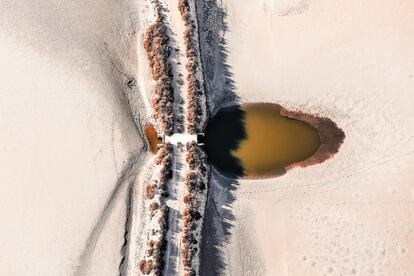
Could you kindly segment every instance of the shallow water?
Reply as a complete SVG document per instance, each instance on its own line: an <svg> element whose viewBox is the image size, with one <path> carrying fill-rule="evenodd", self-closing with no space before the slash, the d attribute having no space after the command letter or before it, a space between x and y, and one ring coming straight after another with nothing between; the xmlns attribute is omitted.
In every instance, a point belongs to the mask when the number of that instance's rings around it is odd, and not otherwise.
<svg viewBox="0 0 414 276"><path fill-rule="evenodd" d="M157 144L160 143L161 143L161 141L158 137L157 131L156 130L152 124L149 124L145 125L145 135L148 142L150 151L155 154L157 153L158 149Z"/></svg>
<svg viewBox="0 0 414 276"><path fill-rule="evenodd" d="M308 123L301 121L284 117L280 113L281 108L278 104L256 103L225 108L212 118L206 129L205 146L209 161L219 169L222 173L233 176L241 176L249 178L265 178L281 174L288 165L305 160L314 154L319 148L321 143L318 131Z"/></svg>

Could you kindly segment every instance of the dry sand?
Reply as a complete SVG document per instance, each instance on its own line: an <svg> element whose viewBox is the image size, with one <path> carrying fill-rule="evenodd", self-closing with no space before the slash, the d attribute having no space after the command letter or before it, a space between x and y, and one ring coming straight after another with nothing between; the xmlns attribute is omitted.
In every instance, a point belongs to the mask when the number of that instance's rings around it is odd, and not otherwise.
<svg viewBox="0 0 414 276"><path fill-rule="evenodd" d="M244 102L276 102L286 107L329 117L345 131L346 139L338 154L321 164L289 171L286 175L274 179L239 181L233 199L227 186L232 182L213 173L209 203L214 206L207 230L215 226L218 230L212 242L228 236L229 243L220 244L224 275L413 275L414 243L413 199L414 119L412 107L414 82L414 19L414 4L409 0L337 0L245 1L227 0L224 5L228 30L224 33L228 69L236 97L214 98L213 112L238 97ZM135 180L135 173L147 161L140 129L147 121L148 101L137 92L150 91L151 83L142 50L132 47L151 16L129 2L72 1L64 3L49 0L21 1L0 0L0 136L1 140L0 165L1 224L0 229L0 275L117 275L121 261L129 193L127 184ZM132 233L140 233L141 192L138 188L133 198L135 224L131 228ZM142 247L136 236L130 243L128 261L135 264ZM222 264L207 262L208 270L213 273ZM136 86L129 90L125 85L137 74ZM128 101L137 108L128 113ZM135 266L126 271L135 275ZM222 81L224 73L215 76ZM218 81L215 88L222 89Z"/></svg>
<svg viewBox="0 0 414 276"><path fill-rule="evenodd" d="M414 202L414 173L412 166L414 159L414 118L413 114L414 88L414 3L410 1L373 0L361 1L356 0L250 1L228 0L224 5L228 30L225 35L229 69L235 86L235 92L243 102L276 102L288 108L318 114L330 118L344 130L346 138L337 155L321 164L289 171L285 176L266 180L243 180L239 182L235 200L231 206L235 219L229 221L232 225L229 245L223 249L227 265L225 274L237 275L414 275ZM227 202L223 181L216 177L212 183L214 200L219 213L227 214L229 210L220 205Z"/></svg>
<svg viewBox="0 0 414 276"><path fill-rule="evenodd" d="M136 68L130 50L136 15L130 2L108 1L16 1L0 0L0 138L1 142L0 153L0 216L2 220L0 228L0 275L82 275L118 275L126 219L127 187L133 176L129 175L131 167L137 172L144 157L140 153L144 146L140 133L140 127L136 128L140 113L145 116L145 109L139 108L133 111L136 122L129 111L124 95L125 83Z"/></svg>

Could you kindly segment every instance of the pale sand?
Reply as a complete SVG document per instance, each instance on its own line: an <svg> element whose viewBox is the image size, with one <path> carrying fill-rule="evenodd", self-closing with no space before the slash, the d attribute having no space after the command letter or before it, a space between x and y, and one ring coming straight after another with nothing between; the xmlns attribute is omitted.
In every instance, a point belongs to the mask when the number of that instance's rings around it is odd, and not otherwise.
<svg viewBox="0 0 414 276"><path fill-rule="evenodd" d="M134 6L128 6L129 2L109 1L14 1L0 0L0 141L0 219L0 275L70 275L74 273L92 275L117 275L121 258L126 212L128 178L118 181L119 176L124 175L132 164L137 171L142 161L138 156L144 145L121 94L129 75L135 68L133 63L135 58L128 54L135 21ZM113 204L106 205L114 191ZM146 110L135 110L135 116Z"/></svg>
<svg viewBox="0 0 414 276"><path fill-rule="evenodd" d="M409 0L330 1L326 0L266 1L242 1L228 0L227 5L229 31L226 35L230 69L234 73L235 91L245 102L268 101L330 117L346 132L345 142L336 156L322 164L290 171L284 176L269 180L241 181L232 211L236 217L229 246L224 247L228 275L353 275L413 275L414 244L413 201L414 118L412 114L414 65L413 5ZM135 63L135 49L129 45L137 26L140 15L129 2L74 1L58 4L53 1L14 1L0 0L0 91L1 182L0 275L69 275L76 271L89 275L117 275L121 257L126 211L127 186L122 184L100 228L102 235L93 236L85 254L85 245L102 212L129 157L135 153L135 170L144 162L146 156L138 157L143 146L130 115L124 113L121 90L130 75L141 74L136 87L150 92L151 82L142 59ZM213 179L214 200L221 203L226 195L222 180ZM146 99L130 98L139 108L133 112L137 118L148 106ZM139 251L138 243L131 243L130 248ZM230 210L217 205L221 214ZM138 206L141 194L138 190L135 200ZM135 263L137 256L130 256L131 264Z"/></svg>
<svg viewBox="0 0 414 276"><path fill-rule="evenodd" d="M235 275L414 275L414 203L414 174L412 167L414 160L414 118L413 114L414 88L414 3L409 0L394 1L388 0L337 0L292 1L292 12L283 12L290 7L288 1L247 1L228 0L226 4L228 31L225 35L229 57L228 61L235 83L235 92L245 102L274 102L288 107L329 117L344 130L346 138L337 155L321 164L301 169L294 169L281 177L265 180L241 181L232 207L235 217L230 244L225 250L229 254L227 274ZM215 198L220 203L220 193Z"/></svg>

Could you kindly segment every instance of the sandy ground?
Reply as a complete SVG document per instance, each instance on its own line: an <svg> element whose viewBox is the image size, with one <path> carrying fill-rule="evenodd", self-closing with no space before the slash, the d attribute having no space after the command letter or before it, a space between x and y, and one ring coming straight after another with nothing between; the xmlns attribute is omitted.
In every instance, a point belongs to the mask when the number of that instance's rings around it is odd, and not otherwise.
<svg viewBox="0 0 414 276"><path fill-rule="evenodd" d="M145 114L145 109L139 108L130 112L124 95L125 85L136 68L130 47L135 21L134 7L127 2L111 1L16 1L0 0L0 7L0 142L0 199L1 203L0 214L2 221L0 228L0 275L11 275L117 275L121 259L128 199L128 184L134 177L128 169L138 170L142 161L140 153L144 146L136 122L142 120L138 115Z"/></svg>
<svg viewBox="0 0 414 276"><path fill-rule="evenodd" d="M204 64L211 63L216 73L206 71L208 91L227 92L221 96L211 95L210 109L214 112L221 106L240 100L244 102L275 102L290 108L319 114L331 118L346 132L345 142L337 155L322 164L290 171L282 177L267 180L239 181L231 194L229 187L234 182L213 173L209 202L208 229L216 234L209 242L220 249L221 261L202 265L214 276L217 269L226 275L414 275L414 238L413 203L414 119L412 112L414 77L414 36L413 3L409 0L336 0L241 1L227 0L223 9L228 30L224 32L225 43L215 62L203 60ZM142 49L134 49L135 30L142 30L145 23L134 3L113 1L73 1L62 3L50 0L20 1L0 0L0 137L2 144L0 148L0 219L0 275L118 275L123 254L134 265L142 244L131 238L127 253L122 250L128 213L131 203L138 223L142 217L140 206L141 189L131 196L128 184L139 183L136 173L146 161L140 127L146 120L148 101L139 91L150 91L151 86L144 59L137 59L136 54L143 56ZM142 231L137 223L131 226L131 236ZM126 85L139 73L135 86ZM135 273L135 265L126 271Z"/></svg>
<svg viewBox="0 0 414 276"><path fill-rule="evenodd" d="M265 180L243 180L238 182L234 202L227 193L226 180L213 175L211 201L215 202L218 213L230 230L229 244L221 248L225 268L221 274L240 275L414 275L414 215L414 173L412 169L414 158L414 120L412 104L414 97L414 21L412 17L414 5L411 0L363 0L243 1L230 0L225 2L224 8L228 30L224 35L229 75L234 84L233 90L242 102L275 102L290 108L327 116L337 123L346 133L345 142L337 155L321 164L302 169L294 169L281 177Z"/></svg>

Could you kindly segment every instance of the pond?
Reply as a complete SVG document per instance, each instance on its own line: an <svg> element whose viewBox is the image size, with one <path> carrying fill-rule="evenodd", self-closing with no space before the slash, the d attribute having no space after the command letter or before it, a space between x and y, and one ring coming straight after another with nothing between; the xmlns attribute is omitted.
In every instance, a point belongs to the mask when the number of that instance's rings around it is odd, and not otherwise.
<svg viewBox="0 0 414 276"><path fill-rule="evenodd" d="M162 142L161 139L158 138L158 135L156 130L152 124L148 124L146 125L145 126L145 136L147 141L149 145L149 150L154 154L156 154L158 151L157 143L158 144Z"/></svg>
<svg viewBox="0 0 414 276"><path fill-rule="evenodd" d="M283 174L290 165L303 162L316 153L321 148L321 138L319 130L305 120L295 119L282 114L282 107L276 104L268 103L252 103L221 109L209 122L205 131L205 148L209 161L222 173L227 176L250 178L267 178Z"/></svg>

